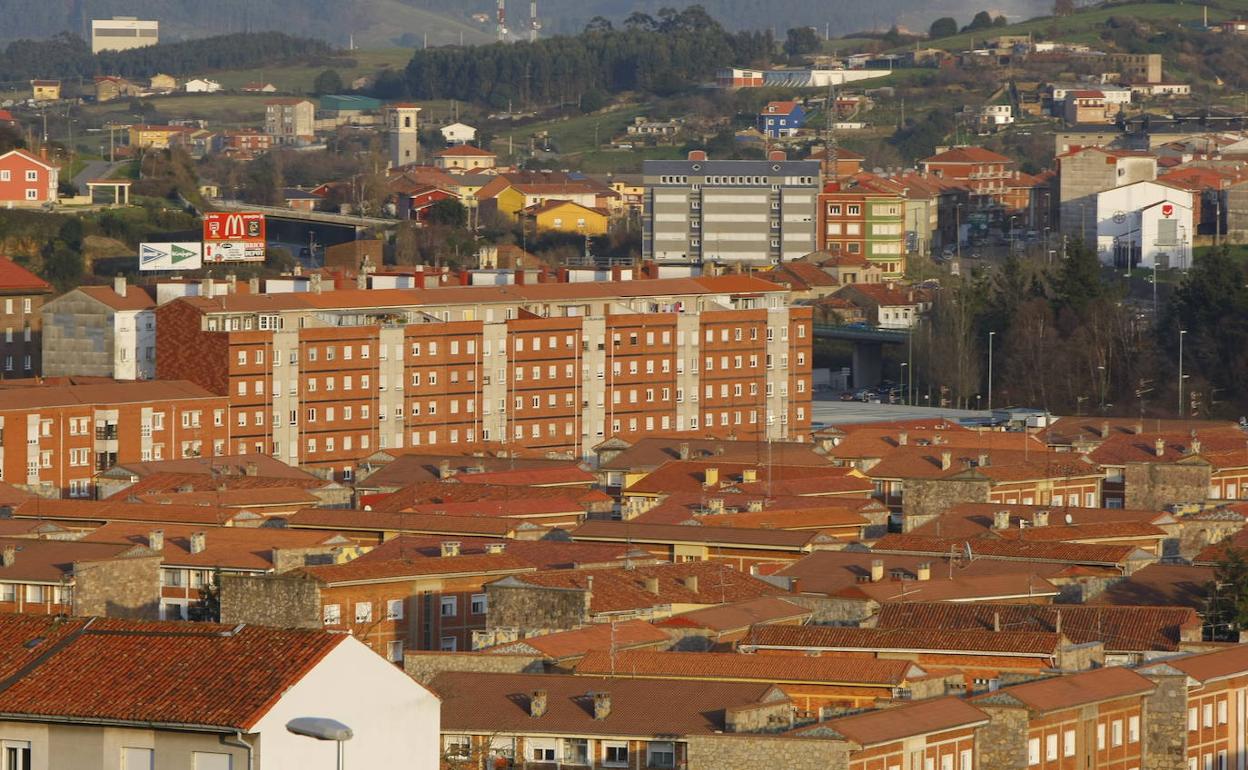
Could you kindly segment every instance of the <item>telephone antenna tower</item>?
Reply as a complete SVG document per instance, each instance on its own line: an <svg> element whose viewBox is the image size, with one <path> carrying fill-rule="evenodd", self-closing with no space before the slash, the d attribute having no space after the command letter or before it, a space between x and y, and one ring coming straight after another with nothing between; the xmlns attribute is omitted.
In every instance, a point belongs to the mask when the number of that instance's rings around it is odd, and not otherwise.
<svg viewBox="0 0 1248 770"><path fill-rule="evenodd" d="M825 184L835 180L836 176L837 150L836 131L837 113L837 90L834 82L829 82L828 91L825 107L824 151L823 180Z"/></svg>
<svg viewBox="0 0 1248 770"><path fill-rule="evenodd" d="M506 25L506 21L505 0L498 0L497 11L497 34L499 42L505 42L508 31Z"/></svg>
<svg viewBox="0 0 1248 770"><path fill-rule="evenodd" d="M529 38L530 43L536 43L542 25L538 18L537 5L537 0L530 0Z"/></svg>

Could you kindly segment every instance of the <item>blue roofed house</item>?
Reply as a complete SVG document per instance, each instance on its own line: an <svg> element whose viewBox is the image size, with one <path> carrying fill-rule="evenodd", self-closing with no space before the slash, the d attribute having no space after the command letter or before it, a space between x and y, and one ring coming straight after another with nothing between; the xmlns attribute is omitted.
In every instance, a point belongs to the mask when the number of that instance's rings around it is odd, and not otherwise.
<svg viewBox="0 0 1248 770"><path fill-rule="evenodd" d="M772 138L780 138L794 136L804 123L805 113L801 105L793 101L774 101L768 103L759 114L757 126L760 131Z"/></svg>

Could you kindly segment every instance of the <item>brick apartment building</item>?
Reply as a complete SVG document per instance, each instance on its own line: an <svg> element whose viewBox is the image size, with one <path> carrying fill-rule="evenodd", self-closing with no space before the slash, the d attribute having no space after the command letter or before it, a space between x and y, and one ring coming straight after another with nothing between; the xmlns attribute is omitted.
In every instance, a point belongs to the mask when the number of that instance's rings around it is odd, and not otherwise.
<svg viewBox="0 0 1248 770"><path fill-rule="evenodd" d="M119 463L224 454L230 432L225 421L226 399L189 382L171 381L117 383L61 384L28 380L0 384L0 479L48 496L92 497L94 475Z"/></svg>
<svg viewBox="0 0 1248 770"><path fill-rule="evenodd" d="M334 468L345 478L353 477L356 463L378 450L437 446L458 452L491 442L583 456L609 436L633 439L657 430L721 437L782 439L802 434L810 419L811 311L790 307L788 291L772 283L742 275L705 278L400 290L347 290L278 295L182 298L157 309L157 377L190 380L229 400L230 453L266 452L291 464Z"/></svg>
<svg viewBox="0 0 1248 770"><path fill-rule="evenodd" d="M5 257L0 257L0 327L4 330L0 343L0 378L27 377L41 373L41 337L42 329L41 310L46 297L53 291L47 282Z"/></svg>
<svg viewBox="0 0 1248 770"><path fill-rule="evenodd" d="M819 195L817 241L819 250L835 255L845 254L864 257L869 264L880 266L886 278L899 278L906 272L905 232L904 219L906 207L904 197L898 194L846 181L830 182Z"/></svg>

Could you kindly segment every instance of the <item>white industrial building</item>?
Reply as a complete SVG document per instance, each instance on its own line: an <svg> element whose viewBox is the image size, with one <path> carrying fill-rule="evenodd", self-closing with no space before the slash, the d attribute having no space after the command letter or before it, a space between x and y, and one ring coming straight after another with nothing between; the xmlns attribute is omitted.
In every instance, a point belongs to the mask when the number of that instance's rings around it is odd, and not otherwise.
<svg viewBox="0 0 1248 770"><path fill-rule="evenodd" d="M1096 224L1098 257L1102 264L1123 268L1129 267L1187 269L1191 265L1192 244L1195 234L1193 194L1189 191L1154 181L1141 181L1101 192L1097 195Z"/></svg>
<svg viewBox="0 0 1248 770"><path fill-rule="evenodd" d="M92 19L91 34L92 53L99 53L103 51L123 51L155 45L159 42L159 22L155 20L141 20L134 17L116 16L110 19Z"/></svg>

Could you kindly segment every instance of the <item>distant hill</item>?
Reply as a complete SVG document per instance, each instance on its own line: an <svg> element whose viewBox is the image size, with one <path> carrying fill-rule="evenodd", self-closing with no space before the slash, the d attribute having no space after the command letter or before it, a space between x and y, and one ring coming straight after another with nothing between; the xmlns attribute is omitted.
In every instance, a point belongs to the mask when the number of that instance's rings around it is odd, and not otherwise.
<svg viewBox="0 0 1248 770"><path fill-rule="evenodd" d="M5 23L0 26L0 42L26 37L45 38L67 30L86 37L91 18L125 15L161 20L163 39L172 40L251 31L281 31L296 36L315 37L344 48L352 35L357 45L370 47L407 46L436 45L493 41L496 0L209 0L5 0ZM923 32L934 18L948 14L964 24L980 9L1019 20L1050 12L1052 0L930 0L876 0L870 3L846 0L702 0L707 11L730 29L773 29L781 40L789 27L809 25L838 37L852 31L876 29L883 32L895 23ZM589 19L600 15L617 22L636 10L653 15L662 7L684 8L692 2L665 0L537 0L544 33L578 33ZM528 0L509 0L507 11L513 34L523 36L529 11ZM485 14L487 21L473 20L473 14Z"/></svg>

